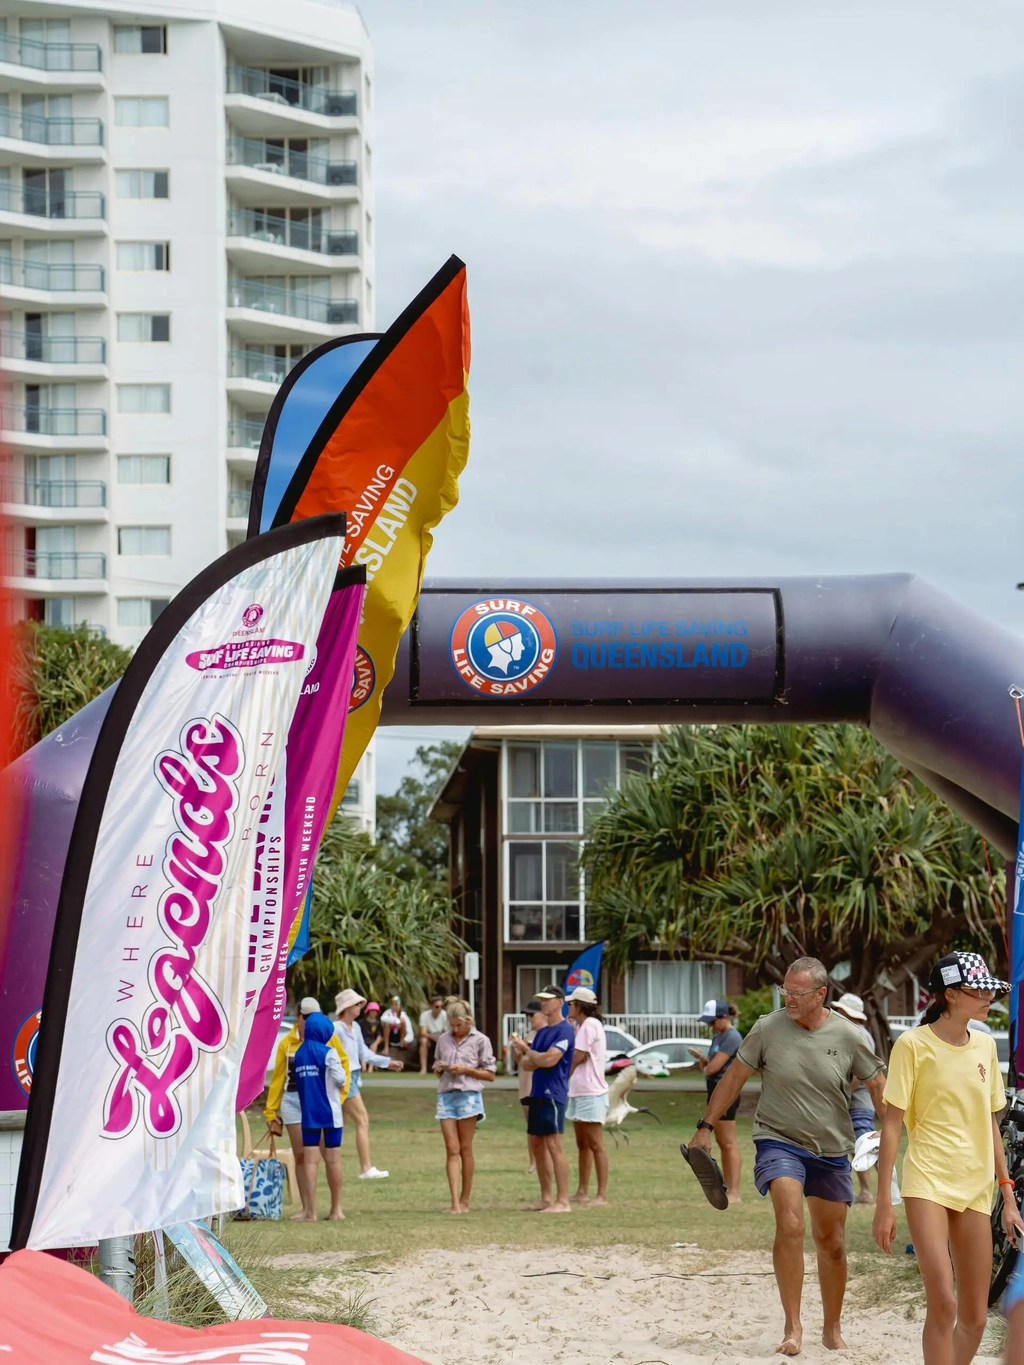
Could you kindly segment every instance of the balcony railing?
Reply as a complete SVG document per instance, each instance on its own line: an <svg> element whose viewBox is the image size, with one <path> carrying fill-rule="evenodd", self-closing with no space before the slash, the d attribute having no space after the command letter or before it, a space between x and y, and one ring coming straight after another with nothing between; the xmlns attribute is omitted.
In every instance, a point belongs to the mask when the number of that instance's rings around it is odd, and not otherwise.
<svg viewBox="0 0 1024 1365"><path fill-rule="evenodd" d="M19 37L9 34L0 34L0 62L8 63L45 71L60 71L99 72L102 68L102 56L100 47L94 44L47 42Z"/></svg>
<svg viewBox="0 0 1024 1365"><path fill-rule="evenodd" d="M329 298L244 279L230 283L228 290L228 307L247 308L328 325L358 323L358 301L351 298Z"/></svg>
<svg viewBox="0 0 1024 1365"><path fill-rule="evenodd" d="M227 494L227 517L232 518L239 518L248 516L251 499L251 492L247 490L229 490Z"/></svg>
<svg viewBox="0 0 1024 1365"><path fill-rule="evenodd" d="M99 191L71 191L44 186L26 185L19 186L0 182L0 210L53 219L103 219L105 215L105 196Z"/></svg>
<svg viewBox="0 0 1024 1365"><path fill-rule="evenodd" d="M334 161L287 147L248 138L229 138L227 144L227 161L229 165L241 165L264 172L332 187L357 185L357 163L352 160Z"/></svg>
<svg viewBox="0 0 1024 1365"><path fill-rule="evenodd" d="M262 354L258 352L244 350L228 352L228 374L230 378L248 379L259 382L278 385L282 382L293 363L282 357Z"/></svg>
<svg viewBox="0 0 1024 1365"><path fill-rule="evenodd" d="M19 259L8 255L0 255L0 286L6 284L24 288L56 292L77 292L82 291L103 292L105 288L105 277L104 268L97 264L50 263Z"/></svg>
<svg viewBox="0 0 1024 1365"><path fill-rule="evenodd" d="M55 552L37 551L24 551L24 557L20 568L15 560L8 572L21 576L55 580L103 580L106 576L106 555L98 552Z"/></svg>
<svg viewBox="0 0 1024 1365"><path fill-rule="evenodd" d="M10 504L50 508L102 508L106 506L106 484L99 480L27 480L23 482L3 482L0 486L3 501Z"/></svg>
<svg viewBox="0 0 1024 1365"><path fill-rule="evenodd" d="M337 90L298 81L262 70L229 64L226 71L226 89L228 94L240 94L330 117L354 116L357 112L357 97L355 91Z"/></svg>
<svg viewBox="0 0 1024 1365"><path fill-rule="evenodd" d="M255 450L259 448L264 426L263 421L242 419L229 420L228 427L227 446L233 448L246 448Z"/></svg>
<svg viewBox="0 0 1024 1365"><path fill-rule="evenodd" d="M98 337L48 336L4 330L0 330L0 353L3 357L50 364L81 365L105 364L105 340Z"/></svg>
<svg viewBox="0 0 1024 1365"><path fill-rule="evenodd" d="M312 227L307 223L253 210L230 210L228 216L227 232L229 236L242 237L270 244L329 255L358 255L359 245L358 232L354 230L325 230Z"/></svg>
<svg viewBox="0 0 1024 1365"><path fill-rule="evenodd" d="M0 136L31 143L52 146L102 146L104 142L104 128L102 120L95 118L66 118L19 115L8 109L0 109Z"/></svg>
<svg viewBox="0 0 1024 1365"><path fill-rule="evenodd" d="M6 430L51 436L102 436L106 434L106 411L98 408L64 408L39 406L31 404L15 405L5 403L2 408L2 425Z"/></svg>

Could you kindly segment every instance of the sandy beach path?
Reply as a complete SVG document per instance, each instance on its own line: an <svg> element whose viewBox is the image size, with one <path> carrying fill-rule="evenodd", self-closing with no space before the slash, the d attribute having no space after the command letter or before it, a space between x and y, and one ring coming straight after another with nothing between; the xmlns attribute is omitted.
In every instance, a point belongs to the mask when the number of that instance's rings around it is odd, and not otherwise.
<svg viewBox="0 0 1024 1365"><path fill-rule="evenodd" d="M730 1254L686 1248L657 1252L629 1247L561 1251L554 1245L544 1254L514 1248L486 1247L458 1252L440 1250L377 1264L374 1274L343 1254L275 1257L275 1267L320 1265L324 1272L315 1289L324 1298L356 1287L375 1299L372 1309L381 1336L431 1365L514 1365L538 1360L593 1365L775 1365L782 1324L769 1255L757 1252ZM915 1306L897 1302L883 1307L859 1305L855 1276L844 1322L848 1352L829 1352L820 1347L821 1313L813 1257L808 1257L804 1305L805 1353L798 1358L809 1365L920 1365L920 1315ZM981 1354L977 1365L997 1365L998 1356ZM570 1274L539 1274L551 1270L574 1272Z"/></svg>

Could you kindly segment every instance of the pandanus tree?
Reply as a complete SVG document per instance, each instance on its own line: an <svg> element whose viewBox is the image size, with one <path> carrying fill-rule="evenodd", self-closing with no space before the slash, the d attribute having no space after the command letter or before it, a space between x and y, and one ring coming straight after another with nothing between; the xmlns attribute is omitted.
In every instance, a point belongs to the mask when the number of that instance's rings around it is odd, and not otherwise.
<svg viewBox="0 0 1024 1365"><path fill-rule="evenodd" d="M428 991L459 978L459 954L466 949L455 931L455 911L450 899L437 884L425 879L407 880L404 866L392 865L391 854L354 831L344 815L339 815L327 828L315 866L310 930L311 952L291 969L290 987L297 998L309 993L327 1004L341 987L353 987L365 995L398 993L409 1002L422 1003Z"/></svg>
<svg viewBox="0 0 1024 1365"><path fill-rule="evenodd" d="M1005 875L980 836L858 726L755 726L679 727L665 732L651 775L630 777L590 826L585 854L591 935L606 939L610 966L621 969L642 950L689 959L722 961L742 967L748 987L782 982L788 963L804 953L820 957L839 987L863 996L876 1042L887 1051L890 1039L881 1004L889 993L953 946L969 946L1005 963Z"/></svg>

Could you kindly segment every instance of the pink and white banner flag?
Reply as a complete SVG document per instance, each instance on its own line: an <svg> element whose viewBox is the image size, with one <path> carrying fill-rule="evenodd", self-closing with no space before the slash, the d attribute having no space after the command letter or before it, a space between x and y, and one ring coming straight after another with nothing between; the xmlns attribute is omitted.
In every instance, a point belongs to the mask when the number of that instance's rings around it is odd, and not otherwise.
<svg viewBox="0 0 1024 1365"><path fill-rule="evenodd" d="M244 1201L236 1152L234 1101L253 1009L246 1007L251 889L257 830L274 775L283 767L285 744L332 590L344 532L344 516L300 521L244 543L207 569L167 607L132 660L107 713L85 783L61 888L16 1200L13 1245L38 1249L85 1244L237 1209Z"/></svg>
<svg viewBox="0 0 1024 1365"><path fill-rule="evenodd" d="M283 768L276 777L258 827L249 939L247 1000L255 1011L240 1075L236 1107L239 1111L254 1101L264 1088L266 1069L276 1043L286 1001L285 978L290 930L305 899L333 793L353 684L355 648L366 583L366 568L357 565L339 572L292 721Z"/></svg>

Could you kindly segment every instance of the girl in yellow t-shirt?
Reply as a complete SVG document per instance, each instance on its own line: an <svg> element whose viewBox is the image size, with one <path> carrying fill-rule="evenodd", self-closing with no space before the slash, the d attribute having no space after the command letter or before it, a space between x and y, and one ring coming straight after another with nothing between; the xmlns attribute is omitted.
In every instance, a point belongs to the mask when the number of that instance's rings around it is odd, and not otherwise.
<svg viewBox="0 0 1024 1365"><path fill-rule="evenodd" d="M939 960L928 982L934 997L917 1028L906 1030L896 1041L890 1056L878 1166L879 1186L873 1230L876 1243L889 1255L897 1227L889 1190L903 1124L909 1135L901 1182L908 1222L926 1293L927 1308L922 1340L925 1365L967 1365L975 1356L986 1322L992 1251L990 1215L994 1172L1003 1199L1002 1216L1008 1235L1019 1238L1024 1228L1009 1178L996 1114L1006 1103L994 1040L989 1033L969 1030L970 1021L984 1022L994 997L1008 993L1009 983L993 978L980 954L955 952Z"/></svg>

